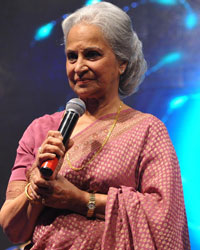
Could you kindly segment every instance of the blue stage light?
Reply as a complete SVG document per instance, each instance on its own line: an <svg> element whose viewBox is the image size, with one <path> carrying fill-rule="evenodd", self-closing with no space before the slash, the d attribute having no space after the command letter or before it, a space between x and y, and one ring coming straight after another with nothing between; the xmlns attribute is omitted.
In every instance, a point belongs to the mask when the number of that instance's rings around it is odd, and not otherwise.
<svg viewBox="0 0 200 250"><path fill-rule="evenodd" d="M70 14L64 14L62 17L63 20L67 18Z"/></svg>
<svg viewBox="0 0 200 250"><path fill-rule="evenodd" d="M150 0L150 2L156 3L164 5L174 5L178 4L178 1L176 0Z"/></svg>
<svg viewBox="0 0 200 250"><path fill-rule="evenodd" d="M163 64L163 65L172 63L181 59L182 55L180 52L173 52L171 53L170 53L165 56L161 59L160 63Z"/></svg>
<svg viewBox="0 0 200 250"><path fill-rule="evenodd" d="M138 3L134 2L132 2L131 5L132 8L136 8L138 5Z"/></svg>
<svg viewBox="0 0 200 250"><path fill-rule="evenodd" d="M51 21L51 22L37 29L34 39L37 41L47 38L52 32L53 28L56 24L56 21Z"/></svg>
<svg viewBox="0 0 200 250"><path fill-rule="evenodd" d="M123 9L126 13L127 12L130 10L129 6L124 6Z"/></svg>
<svg viewBox="0 0 200 250"><path fill-rule="evenodd" d="M146 76L150 75L152 73L157 71L161 68L168 64L170 64L180 60L182 58L182 54L179 52L173 52L171 53L170 53L164 56L157 64L152 67L146 72Z"/></svg>
<svg viewBox="0 0 200 250"><path fill-rule="evenodd" d="M186 95L182 96L175 97L174 99L172 99L169 105L170 110L176 109L181 107L182 106L187 102L189 97Z"/></svg>
<svg viewBox="0 0 200 250"><path fill-rule="evenodd" d="M191 13L187 15L185 20L185 24L188 29L190 29L194 28L197 24L198 23L197 16L195 13Z"/></svg>
<svg viewBox="0 0 200 250"><path fill-rule="evenodd" d="M101 0L89 0L88 1L87 0L85 4L86 6L96 3L101 2Z"/></svg>

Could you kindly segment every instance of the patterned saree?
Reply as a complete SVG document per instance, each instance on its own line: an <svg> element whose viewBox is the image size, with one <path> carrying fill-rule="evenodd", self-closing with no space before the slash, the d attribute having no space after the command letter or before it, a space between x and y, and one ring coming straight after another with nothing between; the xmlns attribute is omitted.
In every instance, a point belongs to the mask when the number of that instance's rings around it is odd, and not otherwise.
<svg viewBox="0 0 200 250"><path fill-rule="evenodd" d="M117 123L108 141L97 155L95 154L103 144L115 117L113 113L102 117L74 137L74 145L69 151L69 160L74 169L70 167L66 156L59 172L80 189L97 193L108 194L108 198L105 213L105 220L95 219L88 219L82 215L76 214L71 211L57 209L46 207L39 218L32 237L32 250L68 249L85 250L109 249L124 250L132 249L137 250L189 250L190 248L179 164L172 144L166 129L162 122L153 116L136 111L132 109L128 109L121 112ZM30 125L19 143L18 154L13 170L19 178L19 171L25 166L31 166L36 152L49 129L57 129L62 114L58 114L38 119ZM15 177L11 176L11 180L15 180Z"/></svg>

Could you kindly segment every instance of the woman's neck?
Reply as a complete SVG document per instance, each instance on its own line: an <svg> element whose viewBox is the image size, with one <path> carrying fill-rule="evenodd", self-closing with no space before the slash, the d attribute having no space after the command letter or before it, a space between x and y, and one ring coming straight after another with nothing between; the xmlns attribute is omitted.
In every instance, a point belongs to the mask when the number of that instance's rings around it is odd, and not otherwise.
<svg viewBox="0 0 200 250"><path fill-rule="evenodd" d="M86 106L86 112L84 116L90 118L90 119L95 120L97 119L103 115L111 113L116 113L119 108L121 102L119 97L116 97L109 101L97 99L90 99L82 100L85 102Z"/></svg>

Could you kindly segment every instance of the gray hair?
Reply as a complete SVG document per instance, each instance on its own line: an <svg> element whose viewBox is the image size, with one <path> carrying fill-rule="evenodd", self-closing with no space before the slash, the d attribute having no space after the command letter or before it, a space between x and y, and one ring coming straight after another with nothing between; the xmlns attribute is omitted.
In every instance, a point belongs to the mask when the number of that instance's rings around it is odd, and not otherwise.
<svg viewBox="0 0 200 250"><path fill-rule="evenodd" d="M70 30L74 25L82 22L86 22L100 27L103 33L106 40L107 40L118 60L123 61L128 63L125 72L121 75L119 83L119 94L121 98L127 97L137 91L138 87L144 78L144 75L146 71L146 62L144 58L142 48L142 44L132 27L132 23L130 17L122 10L118 7L110 3L105 2L98 3L83 7L79 9L72 14L67 17L62 23L62 27L64 35L65 43L65 47L67 40L67 36Z"/></svg>

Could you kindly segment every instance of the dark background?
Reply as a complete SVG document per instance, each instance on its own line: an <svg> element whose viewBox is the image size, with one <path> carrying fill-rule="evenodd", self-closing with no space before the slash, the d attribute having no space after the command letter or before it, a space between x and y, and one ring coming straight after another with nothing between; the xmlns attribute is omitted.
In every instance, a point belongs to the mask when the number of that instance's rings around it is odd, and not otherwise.
<svg viewBox="0 0 200 250"><path fill-rule="evenodd" d="M200 249L200 230L198 178L199 174L198 163L198 144L200 137L199 129L200 87L200 61L199 57L200 43L200 26L199 22L200 14L200 0L177 1L173 0L141 0L137 1L119 0L117 1L109 1L125 9L132 19L134 28L143 43L145 57L148 63L149 72L146 78L137 93L124 100L129 105L144 112L152 113L165 122L177 152L180 162L192 249ZM65 71L65 59L61 23L62 17L87 3L83 0L75 0L71 1L61 0L0 0L0 112L1 116L0 125L0 205L4 203L6 187L15 157L18 141L26 128L32 120L46 113L53 113L59 110L72 97L72 93L68 86ZM40 41L33 41L37 29L53 20L57 21L50 37ZM189 14L195 14L198 22L192 28L187 27L185 20ZM1 230L0 235L0 249L4 249L12 245ZM182 56L178 60L172 59L165 60L167 55L173 55L177 53Z"/></svg>

